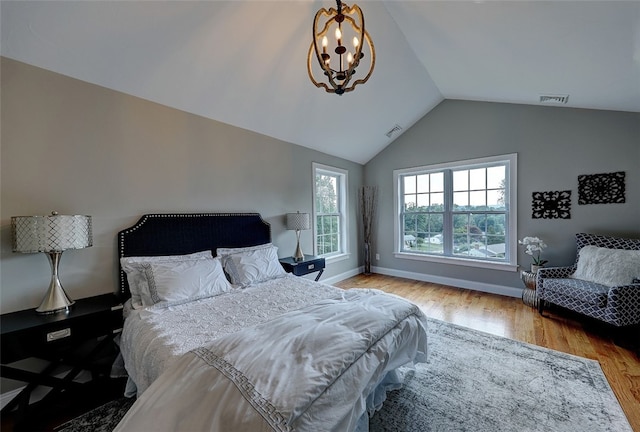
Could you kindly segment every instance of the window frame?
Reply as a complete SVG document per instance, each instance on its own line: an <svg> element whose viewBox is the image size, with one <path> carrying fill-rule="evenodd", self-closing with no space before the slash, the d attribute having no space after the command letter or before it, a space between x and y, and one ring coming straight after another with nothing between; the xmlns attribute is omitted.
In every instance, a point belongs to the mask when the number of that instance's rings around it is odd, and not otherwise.
<svg viewBox="0 0 640 432"><path fill-rule="evenodd" d="M348 221L348 189L348 170L313 162L312 165L312 202L313 222L312 226L313 230L313 245L314 255L323 257L328 261L334 261L349 258L348 241L349 232ZM316 176L319 174L334 176L339 178L337 194L339 214L339 251L327 254L318 254L318 233L316 199L317 194L316 185Z"/></svg>
<svg viewBox="0 0 640 432"><path fill-rule="evenodd" d="M518 267L517 260L517 153L465 160L416 167L393 170L394 192L394 254L395 258L442 263L507 271L517 271ZM506 209L505 232L507 239L505 243L505 261L499 261L453 255L435 255L419 252L411 252L402 249L404 239L401 233L403 228L402 219L402 206L403 180L404 176L438 172L443 172L447 170L485 168L503 163L506 165L505 204ZM444 237L450 234L451 227L446 220L452 220L453 215L457 213L452 210L453 194L453 186L445 186L445 209L444 213L445 223Z"/></svg>

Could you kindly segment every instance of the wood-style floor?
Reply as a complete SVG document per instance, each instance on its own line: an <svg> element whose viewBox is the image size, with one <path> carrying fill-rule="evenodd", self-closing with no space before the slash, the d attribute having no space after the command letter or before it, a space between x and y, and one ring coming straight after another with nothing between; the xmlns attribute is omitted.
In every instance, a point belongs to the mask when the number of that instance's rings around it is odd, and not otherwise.
<svg viewBox="0 0 640 432"><path fill-rule="evenodd" d="M640 357L632 350L620 347L613 342L609 329L563 310L552 310L543 317L534 309L524 304L520 299L394 277L373 274L356 276L335 284L342 288L364 287L375 288L407 298L421 307L427 316L489 333L591 359L599 362L634 431L640 432Z"/></svg>

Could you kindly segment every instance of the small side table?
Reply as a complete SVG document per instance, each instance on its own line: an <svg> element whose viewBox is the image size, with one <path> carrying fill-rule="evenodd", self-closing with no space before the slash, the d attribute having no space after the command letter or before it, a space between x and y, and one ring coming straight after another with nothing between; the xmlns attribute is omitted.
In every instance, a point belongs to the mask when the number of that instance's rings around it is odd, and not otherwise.
<svg viewBox="0 0 640 432"><path fill-rule="evenodd" d="M73 380L83 369L91 370L94 363L110 344L116 334L121 331L123 322L122 305L119 299L113 294L105 294L77 300L69 312L45 315L39 315L32 309L0 315L1 341L1 356L0 376L28 383L26 387L1 410L3 414L17 406L19 410L18 419L26 414L31 392L39 385L44 385L53 389L44 397L44 402L53 400L60 391L82 386ZM51 362L42 372L36 373L14 367L8 364L30 357L42 358ZM59 364L68 364L73 367L62 379L52 375Z"/></svg>
<svg viewBox="0 0 640 432"><path fill-rule="evenodd" d="M520 275L525 287L522 294L522 299L524 304L532 307L537 308L539 300L537 296L536 285L536 274L532 272L528 271L521 271Z"/></svg>
<svg viewBox="0 0 640 432"><path fill-rule="evenodd" d="M319 280L325 268L325 258L310 255L306 255L302 261L296 261L291 257L282 258L279 260L286 272L292 273L297 276L301 276L315 272L319 272L315 279L315 282Z"/></svg>

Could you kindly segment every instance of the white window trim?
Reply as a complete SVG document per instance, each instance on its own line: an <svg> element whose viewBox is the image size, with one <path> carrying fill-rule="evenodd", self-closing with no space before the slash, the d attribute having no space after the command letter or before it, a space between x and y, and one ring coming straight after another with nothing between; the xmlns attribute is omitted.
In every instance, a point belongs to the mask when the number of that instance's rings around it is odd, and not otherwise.
<svg viewBox="0 0 640 432"><path fill-rule="evenodd" d="M313 245L314 255L318 255L317 233L316 200L316 193L315 180L317 172L333 175L340 175L344 179L340 183L341 188L340 192L342 197L339 204L341 217L340 222L342 228L340 240L340 247L342 252L333 254L323 255L327 262L333 262L347 259L350 255L348 248L349 229L348 224L348 206L349 198L348 193L349 189L348 184L348 170L312 162L312 203L313 221L312 225L313 237Z"/></svg>
<svg viewBox="0 0 640 432"><path fill-rule="evenodd" d="M393 170L394 189L394 207L395 211L394 224L394 256L397 258L442 263L507 271L518 271L517 256L517 153L453 162ZM401 188L399 180L400 176L418 171L435 171L452 168L462 168L479 164L488 164L501 161L509 161L509 167L507 171L508 180L508 192L509 200L507 204L508 208L508 229L509 241L507 247L507 261L501 262L487 261L456 257L450 257L411 253L402 251L402 241L400 237L400 200Z"/></svg>

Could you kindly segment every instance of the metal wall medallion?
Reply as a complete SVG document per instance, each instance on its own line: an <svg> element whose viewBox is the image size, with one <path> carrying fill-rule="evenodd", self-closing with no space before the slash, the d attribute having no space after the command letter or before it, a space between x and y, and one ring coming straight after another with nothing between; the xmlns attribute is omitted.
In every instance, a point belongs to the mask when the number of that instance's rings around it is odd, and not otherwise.
<svg viewBox="0 0 640 432"><path fill-rule="evenodd" d="M532 193L532 219L571 219L571 190L566 190L564 191L557 191L535 192Z"/></svg>
<svg viewBox="0 0 640 432"><path fill-rule="evenodd" d="M587 175L578 175L578 205L594 204L625 203L625 172L615 172L613 173L607 173Z"/></svg>

